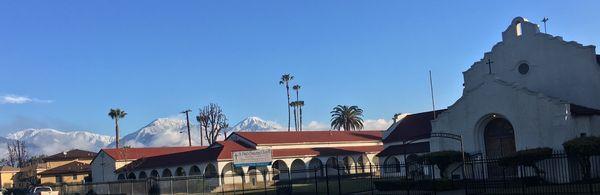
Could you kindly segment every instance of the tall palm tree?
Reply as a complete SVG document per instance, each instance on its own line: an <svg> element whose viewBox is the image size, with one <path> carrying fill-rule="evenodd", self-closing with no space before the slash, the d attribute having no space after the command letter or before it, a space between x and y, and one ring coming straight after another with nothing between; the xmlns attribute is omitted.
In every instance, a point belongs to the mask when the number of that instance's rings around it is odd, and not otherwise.
<svg viewBox="0 0 600 195"><path fill-rule="evenodd" d="M300 120L299 118L298 120L297 129L301 131L302 130L302 126L301 117L301 111L302 107L299 105L299 91L301 88L301 86L299 85L295 85L291 88L296 92L296 103L297 101L296 106L300 111L299 115L298 113Z"/></svg>
<svg viewBox="0 0 600 195"><path fill-rule="evenodd" d="M290 81L293 80L294 77L289 74L285 74L283 75L282 75L280 80L279 83L281 85L285 85L287 94L287 99L288 117L288 131L290 131L291 123L291 118L290 101L289 84Z"/></svg>
<svg viewBox="0 0 600 195"><path fill-rule="evenodd" d="M295 126L295 131L298 131L299 130L298 125L297 110L298 104L297 106L298 102L299 101L294 101L290 103L290 106L293 107L294 122Z"/></svg>
<svg viewBox="0 0 600 195"><path fill-rule="evenodd" d="M353 106L339 105L335 107L330 113L332 114L331 123L331 127L338 130L343 129L346 131L359 130L363 128L363 121L362 117L364 111L357 106Z"/></svg>
<svg viewBox="0 0 600 195"><path fill-rule="evenodd" d="M299 108L299 127L301 132L303 128L302 127L303 122L301 121L303 121L302 118L302 108L304 105L304 101L297 101L297 105Z"/></svg>
<svg viewBox="0 0 600 195"><path fill-rule="evenodd" d="M119 127L118 122L120 118L124 118L127 114L126 112L118 108L116 109L110 109L109 113L108 114L115 122L116 139L115 137L116 148L119 148Z"/></svg>

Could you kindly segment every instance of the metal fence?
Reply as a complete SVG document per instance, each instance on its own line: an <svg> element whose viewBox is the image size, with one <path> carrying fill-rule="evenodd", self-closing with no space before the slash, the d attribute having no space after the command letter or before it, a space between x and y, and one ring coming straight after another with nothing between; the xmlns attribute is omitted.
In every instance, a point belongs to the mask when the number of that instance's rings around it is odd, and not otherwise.
<svg viewBox="0 0 600 195"><path fill-rule="evenodd" d="M450 191L456 194L600 194L600 157L592 157L588 166L583 166L578 161L569 158L563 154L555 154L552 158L541 161L532 166L501 166L499 159L472 158L464 163L458 163L450 167L442 173L435 165L421 163L353 166L323 166L309 169L295 170L280 170L253 172L242 174L227 174L216 177L205 177L199 176L159 178L152 178L141 180L124 180L116 182L102 183L72 184L61 186L62 194L436 194L442 191Z"/></svg>

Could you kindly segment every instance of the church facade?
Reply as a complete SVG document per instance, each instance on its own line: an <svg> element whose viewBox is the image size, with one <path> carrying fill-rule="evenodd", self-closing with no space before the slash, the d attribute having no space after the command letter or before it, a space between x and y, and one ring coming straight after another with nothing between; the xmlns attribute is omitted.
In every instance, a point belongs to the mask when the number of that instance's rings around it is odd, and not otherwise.
<svg viewBox="0 0 600 195"><path fill-rule="evenodd" d="M462 136L465 151L471 154L480 154L489 158L499 157L520 150L541 147L548 147L562 151L562 144L567 140L581 136L600 135L600 56L596 54L594 45L585 46L572 41L565 41L559 36L554 36L540 32L538 25L530 22L522 17L516 17L502 34L502 41L493 46L491 51L484 54L483 59L476 62L464 73L464 87L462 96L453 104L431 120L431 133L450 133ZM428 139L431 151L452 150L460 150L460 143L454 140L433 137Z"/></svg>

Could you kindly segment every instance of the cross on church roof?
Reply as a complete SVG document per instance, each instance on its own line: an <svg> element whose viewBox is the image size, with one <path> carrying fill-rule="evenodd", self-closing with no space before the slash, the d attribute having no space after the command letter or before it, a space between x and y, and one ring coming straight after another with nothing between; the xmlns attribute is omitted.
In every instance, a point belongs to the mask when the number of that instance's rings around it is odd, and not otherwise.
<svg viewBox="0 0 600 195"><path fill-rule="evenodd" d="M495 62L491 61L491 60L489 57L488 60L486 63L488 66L489 70L489 74L492 74L491 64Z"/></svg>

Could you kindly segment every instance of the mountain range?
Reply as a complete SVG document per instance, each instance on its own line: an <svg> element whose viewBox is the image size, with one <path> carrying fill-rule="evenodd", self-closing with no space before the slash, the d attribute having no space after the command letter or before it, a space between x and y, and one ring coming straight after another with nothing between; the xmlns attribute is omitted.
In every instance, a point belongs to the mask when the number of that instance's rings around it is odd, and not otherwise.
<svg viewBox="0 0 600 195"><path fill-rule="evenodd" d="M5 156L7 153L6 143L12 140L21 140L27 145L30 155L38 155L42 154L49 155L76 148L91 151L97 151L105 147L114 147L114 137L85 131L62 131L54 129L25 129L8 134L6 137L0 137L0 156ZM187 128L185 120L177 118L159 118L138 130L126 135L120 139L120 146L142 147L179 146L188 146ZM248 117L226 130L226 132L241 131L269 131L282 129L282 126L274 122L261 119L257 117ZM192 145L200 145L200 133L197 125L191 125ZM206 139L203 139L203 145L207 145ZM224 140L224 135L219 138Z"/></svg>

